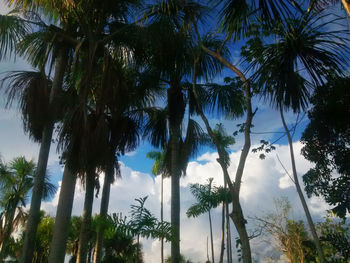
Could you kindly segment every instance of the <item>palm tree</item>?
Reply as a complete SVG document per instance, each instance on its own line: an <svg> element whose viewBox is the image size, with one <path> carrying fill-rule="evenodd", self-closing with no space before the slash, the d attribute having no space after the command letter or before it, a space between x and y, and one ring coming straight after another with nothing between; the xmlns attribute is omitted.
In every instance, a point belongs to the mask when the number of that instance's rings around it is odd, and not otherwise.
<svg viewBox="0 0 350 263"><path fill-rule="evenodd" d="M20 15L12 17L13 24L6 23L10 19L2 17L2 29L6 36L11 36L7 33L12 31L12 37L3 38L2 41L6 48L14 49L22 55L28 58L29 62L35 67L38 67L43 74L47 64L50 69L55 65L55 75L53 79L52 87L49 92L48 101L44 100L47 105L48 112L46 111L47 118L41 119L41 123L35 118L24 118L28 125L24 127L28 131L33 128L37 129L29 131L33 138L41 142L38 161L37 176L35 176L35 181L30 208L29 217L26 228L23 250L23 257L22 262L28 262L32 258L36 231L40 217L40 207L43 191L48 157L55 120L55 116L53 109L56 102L57 96L62 86L63 78L67 63L68 50L66 47L66 41L56 36L63 32L54 25L47 25L40 19L39 15L34 15L39 8L45 6L39 10L45 10L45 14L51 14L54 10L52 6L49 2L41 1L11 1L10 3L15 7L19 7L25 13L29 14L30 20L23 19ZM60 23L64 26L66 17L60 17ZM61 6L61 11L65 9L64 3L60 2L56 7ZM27 28L31 25L38 30L33 32ZM18 46L15 46L13 40L17 40ZM34 104L40 105L41 104L34 100ZM35 126L38 122L41 126ZM22 108L34 109L26 107ZM17 26L22 26L23 29Z"/></svg>
<svg viewBox="0 0 350 263"><path fill-rule="evenodd" d="M30 192L33 188L34 185L36 165L32 160L28 161L23 157L16 157L8 164L2 164L0 181L0 205L2 210L1 217L1 221L4 227L1 243L0 260L5 260L8 247L8 243L11 235L16 228L24 223L24 219L26 214L24 210L23 210L26 205ZM48 175L45 179L43 199L47 199L55 194L56 187L48 181Z"/></svg>
<svg viewBox="0 0 350 263"><path fill-rule="evenodd" d="M106 78L110 79L110 88L105 84L105 94L113 93L115 97L107 96L103 98L108 98L106 102L110 111L106 116L108 121L109 135L109 143L107 161L104 169L105 173L105 179L103 187L100 214L101 220L104 221L107 215L108 209L110 186L114 181L115 177L120 177L120 171L117 157L131 151L135 150L139 143L142 121L145 109L149 108L154 102L156 98L162 90L158 85L158 80L147 71L139 72L138 68L131 65L117 71L113 69L109 72ZM99 262L101 253L103 232L103 227L98 229L94 258L95 262Z"/></svg>
<svg viewBox="0 0 350 263"><path fill-rule="evenodd" d="M252 63L252 66L257 66L257 73L254 77L261 88L261 94L270 100L272 105L279 109L282 121L289 143L293 175L293 179L307 219L318 253L320 262L325 262L323 252L314 224L299 183L295 161L291 131L288 127L284 117L284 111L290 109L295 112L299 112L307 107L310 91L316 85L323 83L325 78L329 78L333 76L341 76L348 62L348 44L347 31L340 29L335 31L327 30L328 26L333 23L338 23L338 19L333 19L321 14L316 14L313 10L309 10L302 15L291 19L282 24L279 24L275 30L275 35L278 43L261 45L262 49L257 52L252 48L248 56Z"/></svg>
<svg viewBox="0 0 350 263"><path fill-rule="evenodd" d="M189 116L194 113L193 108L191 94L188 83L184 85L183 80L191 75L192 67L192 58L195 51L190 29L191 21L200 17L204 10L203 6L197 3L190 1L161 1L151 7L147 13L150 18L149 33L152 38L151 67L160 72L160 80L168 86L167 99L167 103L165 111L159 111L158 118L154 115L150 117L155 127L159 128L158 135L152 136L151 143L157 147L161 147L166 149L165 160L168 166L168 170L171 177L171 220L174 230L174 235L171 246L171 258L172 262L179 262L180 258L180 247L179 243L180 237L180 224L179 219L180 209L179 182L181 173L186 171L187 162L190 155L195 153L198 143L193 144L191 137L195 136L200 142L202 135L201 128L193 121L189 118L186 139L182 139L181 127L183 126L187 102L190 105ZM200 68L200 73L203 76L212 76L221 68L219 63L207 56L205 60L201 61ZM167 119L169 123L158 121L161 119ZM146 125L146 131L150 127Z"/></svg>
<svg viewBox="0 0 350 263"><path fill-rule="evenodd" d="M181 129L186 107L186 104L181 83L183 78L189 71L188 65L186 65L189 48L190 48L186 29L181 26L188 21L181 21L182 14L186 13L186 8L190 8L189 4L173 1L158 3L151 8L150 12L153 17L151 18L153 23L149 26L150 34L152 37L152 62L154 67L160 71L160 76L169 86L167 94L167 110L164 112L169 122L169 139L167 142L167 152L169 159L169 169L171 176L171 221L173 228L173 238L171 245L172 262L179 262L180 258L180 191L179 186L180 176L182 172L180 165L180 155L182 139ZM156 147L165 145L165 137L160 146L160 141L156 141ZM164 128L168 126L165 123ZM161 133L164 133L164 129Z"/></svg>
<svg viewBox="0 0 350 263"><path fill-rule="evenodd" d="M209 220L210 235L212 260L211 262L213 263L215 262L214 251L213 237L212 226L211 210L212 206L211 202L209 201L212 197L212 186L213 178L209 178L208 180L208 184L204 185L195 184L190 186L190 189L192 193L195 197L197 201L197 203L191 206L186 213L188 217L196 217L205 212L208 212Z"/></svg>
<svg viewBox="0 0 350 263"><path fill-rule="evenodd" d="M153 165L152 170L153 175L157 176L160 175L161 177L161 205L160 212L161 222L163 222L163 184L164 176L168 175L168 172L166 171L165 158L165 151L163 150L162 152L156 151L152 151L147 153L146 157L151 159L155 161ZM164 261L164 238L161 238L161 262L163 263Z"/></svg>
<svg viewBox="0 0 350 263"><path fill-rule="evenodd" d="M209 216L210 231L211 235L212 258L212 262L214 262L213 247L213 241L210 210L217 207L221 204L222 206L222 240L220 258L219 262L223 262L224 246L224 238L225 216L225 209L231 200L230 192L223 186L212 186L212 178L209 178L208 183L204 185L196 184L191 184L190 189L195 198L197 202L188 209L186 213L188 217L197 217L202 214L208 212ZM227 242L227 252L230 252L229 246L229 242ZM227 261L230 262L229 255ZM227 231L228 236L230 231Z"/></svg>
<svg viewBox="0 0 350 263"><path fill-rule="evenodd" d="M243 257L243 262L251 262L251 253L248 234L245 227L246 221L244 218L242 209L239 200L239 195L244 168L246 159L248 155L251 143L250 134L250 130L254 114L252 110L251 98L252 96L250 84L244 74L235 66L226 59L225 43L221 43L221 47L214 49L206 46L205 38L201 37L195 22L193 24L201 49L205 52L230 69L239 76L237 79L227 78L228 85L224 86L227 88L219 92L217 90L218 85L207 85L213 88L212 96L207 96L212 105L211 110L215 109L219 112L227 112L229 116L234 117L242 115L245 108L246 112L246 120L243 127L244 137L244 144L236 173L234 184L232 182L228 173L229 157L225 148L228 146L227 136L220 131L219 133L212 129L204 112L205 107L207 102L201 99L200 85L197 85L197 79L198 75L196 70L197 66L198 55L193 59L194 63L193 68L193 85L192 90L197 112L200 116L204 123L208 133L218 152L219 156L218 161L223 171L224 179L231 193L232 203L232 209L231 218L234 223L240 238ZM217 46L217 43L213 46ZM244 102L242 99L244 96Z"/></svg>
<svg viewBox="0 0 350 263"><path fill-rule="evenodd" d="M193 21L193 25L201 48L206 52L222 63L236 74L239 78L244 91L245 95L246 121L244 125L244 135L245 141L236 173L234 184L231 183L227 169L227 162L225 165L226 151L220 144L212 130L199 102L199 96L195 90L196 86L194 83L194 91L197 102L198 111L202 118L209 134L216 146L219 154L219 162L223 170L224 176L232 195L233 209L231 217L239 234L242 246L243 262L251 262L251 254L249 240L245 226L246 221L243 214L239 201L239 193L246 159L251 145L250 134L250 130L254 114L252 110L252 106L251 101L252 93L249 81L240 69L229 62L221 52L221 48L214 50L209 48L202 42L201 37L196 25L197 21ZM243 1L229 0L225 2L221 11L222 17L221 23L226 33L225 39L228 41L232 39L235 40L249 36L254 28L256 22L262 20L269 24L275 20L280 21L285 20L290 15L301 10L301 6L295 1L267 1Z"/></svg>
<svg viewBox="0 0 350 263"><path fill-rule="evenodd" d="M128 123L125 117L123 123L118 123L115 119L120 119L120 113L127 108L114 109L121 101L124 108L128 99L118 101L114 99L121 95L120 91L130 95L136 95L125 89L129 83L132 76L127 76L131 72L123 73L123 67L127 67L125 55L129 49L126 42L120 41L124 35L123 28L131 29L128 24L118 23L125 18L133 1L123 1L118 5L108 9L108 5L101 7L99 2L94 3L102 12L93 14L92 4L88 6L74 6L75 22L83 29L78 38L88 38L99 46L99 52L95 52L96 46L89 46L79 49L79 53L74 55L78 58L72 68L72 75L69 79L71 90L70 95L74 94L75 101L67 111L61 131L61 147L65 152L64 157L70 170L75 171L79 170L82 174L86 174L86 169L90 170L89 174L93 174L92 170L98 168L105 171L107 175L113 177L112 168L117 162L114 156L116 150L124 153L130 145L130 141L122 141L121 133L115 132L117 125L124 125ZM62 224L67 225L70 214L74 191L73 182L63 182L62 186L70 187L69 199L57 214L67 213L67 216L62 216ZM56 252L59 243L64 246L67 234L60 239L54 235L51 257L52 262L62 261L64 257L64 247ZM105 182L103 193L102 214L107 213L109 185L112 177ZM93 146L97 147L93 155L86 153L86 149ZM85 15L92 13L88 20L79 20L79 14ZM84 136L80 134L80 127L85 127ZM77 162L74 158L78 152L81 157ZM100 234L96 246L100 246ZM89 159L94 165L85 166L89 163ZM92 188L90 186L90 202ZM119 31L121 36L114 33ZM125 126L126 129L133 126ZM109 143L108 138L112 138ZM62 201L66 197L62 196ZM86 118L87 114L91 117Z"/></svg>
<svg viewBox="0 0 350 263"><path fill-rule="evenodd" d="M179 149L179 157L176 161L176 169L179 169L179 174L185 175L187 165L189 158L195 154L204 135L202 130L198 123L189 118L187 124L187 129L185 137L181 136L179 139L178 151ZM168 113L166 109L154 109L149 112L150 118L146 126L145 136L157 147L165 145L166 149L169 149L171 142L171 138L168 137L167 122L168 124L167 115ZM172 202L177 204L172 206L179 213L179 194L179 180L172 179L172 184L174 184L172 192L172 199L175 194L175 200ZM171 242L179 246L179 232L179 217L176 221L173 217L172 226L173 235ZM169 171L171 165L175 162L171 155L173 153L167 150L164 156L164 165L167 171ZM177 250L173 248L173 254ZM169 172L172 177L174 175ZM173 196L173 190L175 193ZM174 223L174 219L177 224Z"/></svg>

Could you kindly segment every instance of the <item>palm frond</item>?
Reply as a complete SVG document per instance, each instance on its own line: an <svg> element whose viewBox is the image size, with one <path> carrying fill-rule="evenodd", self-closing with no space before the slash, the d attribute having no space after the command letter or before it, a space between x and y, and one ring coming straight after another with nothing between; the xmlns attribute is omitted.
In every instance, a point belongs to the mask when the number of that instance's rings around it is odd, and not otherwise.
<svg viewBox="0 0 350 263"><path fill-rule="evenodd" d="M206 81L218 75L223 70L223 65L216 59L214 57L203 51L202 47L198 45L193 46L191 52L192 52L193 60L196 61L196 78L202 78ZM205 34L201 39L201 44L210 49L220 53L222 57L226 58L230 58L230 51L224 42L215 35L211 34Z"/></svg>
<svg viewBox="0 0 350 263"><path fill-rule="evenodd" d="M301 11L301 1L289 0L285 1L275 0L225 0L221 12L222 21L221 23L223 28L228 34L228 35L236 40L249 36L251 29L255 25L251 22L258 21L263 21L268 24L283 21L290 17L295 13Z"/></svg>
<svg viewBox="0 0 350 263"><path fill-rule="evenodd" d="M167 109L151 108L149 108L145 110L145 111L148 116L148 120L145 125L144 127L143 138L148 139L153 146L158 147L165 145L168 140L169 135L168 132L168 114Z"/></svg>
<svg viewBox="0 0 350 263"><path fill-rule="evenodd" d="M145 8L145 12L144 16L148 19L153 23L163 21L167 21L177 28L178 30L188 27L193 21L197 21L198 19L202 19L204 14L206 10L205 6L193 1L187 1L185 2L177 0L160 0L153 4L149 5Z"/></svg>
<svg viewBox="0 0 350 263"><path fill-rule="evenodd" d="M0 60L1 60L12 54L13 55L17 50L16 44L30 31L30 27L27 22L19 17L15 16L7 15L0 15Z"/></svg>
<svg viewBox="0 0 350 263"><path fill-rule="evenodd" d="M5 90L7 97L7 106L10 107L15 100L18 99L19 105L18 105L21 110L24 129L35 141L40 141L41 139L43 128L52 117L49 108L49 102L50 90L52 83L42 72L30 71L16 71L12 72L9 72L2 80L0 84L0 88Z"/></svg>
<svg viewBox="0 0 350 263"><path fill-rule="evenodd" d="M52 56L53 43L55 40L55 34L52 34L49 30L48 32L42 31L37 31L26 35L17 43L18 53L22 56L35 68L41 68L39 69L45 68L46 64L48 61L50 56Z"/></svg>
<svg viewBox="0 0 350 263"><path fill-rule="evenodd" d="M167 153L166 149L161 150L163 151L152 151L147 153L146 156L148 158L154 160L154 163L152 167L152 172L155 176L160 175L165 176L169 176L170 174L169 170L166 164L166 157Z"/></svg>
<svg viewBox="0 0 350 263"><path fill-rule="evenodd" d="M52 184L50 181L50 177L49 173L46 173L45 176L45 178L43 190L42 200L50 200L56 193L57 189L56 185Z"/></svg>
<svg viewBox="0 0 350 263"><path fill-rule="evenodd" d="M279 23L274 29L277 39L276 43L261 45L256 45L260 53L259 55L252 44L250 52L246 52L252 68L256 68L257 70L253 78L257 83L260 88L259 92L267 98L271 98L272 105L276 106L285 105L286 108L291 108L295 111L306 108L312 87L320 85L327 79L336 76L342 76L349 62L349 32L338 24L340 18L322 14L316 14L312 13L307 13L300 17L290 19L284 24ZM337 25L337 30L330 29L331 25Z"/></svg>
<svg viewBox="0 0 350 263"><path fill-rule="evenodd" d="M244 112L245 108L245 104L243 90L243 85L242 81L238 78L225 78L226 85L212 84L202 84L203 88L207 90L207 94L205 98L203 103L204 109L211 113L216 113L221 116L222 115L231 118L236 118L242 116Z"/></svg>
<svg viewBox="0 0 350 263"><path fill-rule="evenodd" d="M184 140L180 142L180 147L179 164L178 164L184 175L186 174L186 171L189 159L197 154L199 150L199 147L205 143L206 143L207 136L206 135L201 127L197 122L192 119L189 119L187 124L187 128L186 135Z"/></svg>

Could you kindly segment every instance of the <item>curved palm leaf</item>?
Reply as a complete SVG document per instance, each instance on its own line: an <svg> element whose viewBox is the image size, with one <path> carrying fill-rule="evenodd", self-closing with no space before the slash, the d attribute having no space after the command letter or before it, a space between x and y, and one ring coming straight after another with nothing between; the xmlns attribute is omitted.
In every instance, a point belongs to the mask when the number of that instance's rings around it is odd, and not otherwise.
<svg viewBox="0 0 350 263"><path fill-rule="evenodd" d="M309 97L309 92L312 84L319 85L323 83L325 79L335 76L343 75L343 72L348 64L349 42L349 32L345 29L328 30L332 24L341 27L338 22L341 18L333 18L329 15L317 15L311 12L301 17L288 20L286 24L278 24L274 29L274 31L278 42L272 44L260 45L258 47L260 55L254 49L254 44L248 55L249 59L251 63L251 67L256 67L257 71L254 78L261 88L260 93L267 98L271 98L271 103L275 106L284 105L291 108L295 111L306 108Z"/></svg>
<svg viewBox="0 0 350 263"><path fill-rule="evenodd" d="M16 46L19 41L30 31L30 27L28 23L23 19L19 17L8 14L9 15L0 15L0 60L4 59L7 56L16 51Z"/></svg>
<svg viewBox="0 0 350 263"><path fill-rule="evenodd" d="M239 78L225 78L224 80L226 84L222 85L217 84L213 83L203 84L197 84L196 88L198 93L200 97L202 97L201 103L204 109L210 113L214 113L220 116L224 115L230 118L236 118L242 116L244 112L245 108L244 96L243 91L243 84Z"/></svg>
<svg viewBox="0 0 350 263"><path fill-rule="evenodd" d="M156 175L170 176L170 172L166 164L166 159L165 161L166 155L167 155L166 150L163 149L162 151L152 151L147 153L146 156L146 157L155 161L152 167L152 171L153 175L158 176Z"/></svg>
<svg viewBox="0 0 350 263"><path fill-rule="evenodd" d="M276 0L224 0L222 9L221 10L222 24L224 29L229 35L235 39L248 36L250 34L250 30L254 27L254 23L258 21L263 21L269 24L278 21L284 20L297 12L301 11L301 1L295 0L288 0L284 1Z"/></svg>
<svg viewBox="0 0 350 263"><path fill-rule="evenodd" d="M148 120L145 125L144 127L143 138L148 139L151 143L153 146L157 147L164 146L168 140L169 136L168 131L168 123L167 119L168 115L167 109L151 108L149 108L145 110L145 111L148 116Z"/></svg>
<svg viewBox="0 0 350 263"><path fill-rule="evenodd" d="M207 141L207 137L200 125L197 122L190 118L188 121L185 139L180 143L179 166L183 173L184 174L186 174L187 165L189 161L190 158L195 156L198 152L200 145Z"/></svg>
<svg viewBox="0 0 350 263"><path fill-rule="evenodd" d="M22 112L22 118L24 126L24 130L36 141L40 141L41 139L43 128L51 117L49 107L49 99L52 82L48 79L46 75L41 72L31 71L16 71L10 72L2 79L0 86L3 90L6 84L7 102L7 106L10 107L15 99L19 99L19 107Z"/></svg>

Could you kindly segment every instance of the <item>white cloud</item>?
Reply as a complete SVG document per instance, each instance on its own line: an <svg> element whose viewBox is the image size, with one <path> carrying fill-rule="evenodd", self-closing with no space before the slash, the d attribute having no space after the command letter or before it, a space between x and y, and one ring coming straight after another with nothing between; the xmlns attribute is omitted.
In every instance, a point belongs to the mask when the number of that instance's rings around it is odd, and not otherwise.
<svg viewBox="0 0 350 263"><path fill-rule="evenodd" d="M133 151L125 153L125 156L131 157L137 154L137 151Z"/></svg>
<svg viewBox="0 0 350 263"><path fill-rule="evenodd" d="M276 158L277 152L281 161L288 170L290 166L288 146L279 146L275 152L267 156L265 160L260 160L257 154L250 154L247 161L242 183L241 198L242 205L245 215L248 220L248 231L254 231L254 222L248 217L259 216L271 212L273 199L282 196L287 196L293 206L293 219L304 219L303 212L295 188L287 179L284 172ZM194 183L206 183L208 178L213 177L216 185L223 184L223 177L219 166L216 161L217 153L205 153L195 161L188 163L187 176L181 179L181 249L183 254L196 262L202 262L206 260L206 239L209 234L208 215L203 215L195 219L186 217L185 212L195 201L189 190L189 184ZM148 174L135 171L121 163L122 179L116 180L111 189L110 207L109 212L121 212L127 216L131 204L135 198L149 196L146 205L156 216L160 214L160 177L154 178ZM160 254L160 242L155 240L143 240L143 245L145 262L159 262ZM212 210L216 258L219 257L220 242L221 208ZM311 212L316 220L321 218L328 207L322 200L313 198L308 201ZM254 258L261 257L271 250L271 246L260 240L255 240L251 243ZM299 153L302 146L298 141L294 145L299 176L310 168L311 164L304 160ZM170 178L165 178L164 183L164 210L165 220L170 220ZM81 214L84 197L82 186L78 185L74 201L73 210L74 215ZM42 208L54 214L57 203L57 195L50 203L43 203ZM240 153L231 153L231 166L229 170L233 176ZM94 204L93 212L98 213L101 198L97 198ZM165 255L170 254L170 244L165 244Z"/></svg>

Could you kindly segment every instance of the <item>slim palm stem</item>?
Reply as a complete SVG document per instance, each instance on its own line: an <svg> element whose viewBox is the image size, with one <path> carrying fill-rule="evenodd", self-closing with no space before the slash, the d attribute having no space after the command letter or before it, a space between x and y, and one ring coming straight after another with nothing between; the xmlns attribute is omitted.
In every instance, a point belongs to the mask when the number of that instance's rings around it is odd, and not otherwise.
<svg viewBox="0 0 350 263"><path fill-rule="evenodd" d="M230 229L229 212L229 208L228 203L225 204L226 220L226 235L227 251L226 250L227 258L227 262L230 263L232 262L232 252L231 254L232 249Z"/></svg>
<svg viewBox="0 0 350 263"><path fill-rule="evenodd" d="M179 145L180 131L179 127L174 127L174 126L170 128L171 136L170 140L171 148L171 224L173 228L173 239L171 243L171 262L176 263L180 262L180 190L179 192L180 174L181 172L177 164L178 164Z"/></svg>
<svg viewBox="0 0 350 263"><path fill-rule="evenodd" d="M225 248L225 202L222 202L222 214L221 231L221 243L220 256L219 263L223 263L224 252Z"/></svg>
<svg viewBox="0 0 350 263"><path fill-rule="evenodd" d="M164 204L163 199L163 172L161 175L161 216L160 214L161 218L161 223L163 223L163 208ZM161 241L161 263L164 263L164 239L162 236Z"/></svg>
<svg viewBox="0 0 350 263"><path fill-rule="evenodd" d="M208 212L209 220L210 231L211 245L211 249L212 263L215 263L214 258L214 251L213 238L212 223L211 213L210 208Z"/></svg>
<svg viewBox="0 0 350 263"><path fill-rule="evenodd" d="M114 174L114 166L112 163L105 173L105 177L103 187L101 200L100 211L100 219L102 220L102 224L98 227L96 240L94 256L94 263L99 263L101 260L102 253L103 237L105 229L104 228L104 220L106 220L108 210L110 195L110 189Z"/></svg>
<svg viewBox="0 0 350 263"><path fill-rule="evenodd" d="M33 257L36 234L40 218L40 209L46 172L54 125L54 120L50 119L44 128L43 133L38 160L36 175L34 179L34 185L29 214L29 216L26 227L23 249L21 263L31 263ZM64 75L68 61L67 57L68 51L65 49L61 49L59 54L57 63L55 67L55 74L50 95L50 108L53 112L54 102L58 93L62 86Z"/></svg>
<svg viewBox="0 0 350 263"><path fill-rule="evenodd" d="M84 204L83 216L83 220L81 226L79 238L79 242L78 253L76 263L86 263L87 258L88 254L88 239L91 223L92 206L93 206L94 193L95 173L94 171L89 171L91 172L87 173L85 184L85 188L86 188Z"/></svg>
<svg viewBox="0 0 350 263"><path fill-rule="evenodd" d="M57 209L55 220L55 223L53 235L50 248L49 259L48 263L63 263L65 258L66 252L66 246L68 237L68 233L69 227L73 204L77 176L71 172L67 164L64 169L61 188Z"/></svg>
<svg viewBox="0 0 350 263"><path fill-rule="evenodd" d="M287 135L290 150L290 154L292 166L293 176L294 183L295 185L305 213L311 232L312 235L316 246L319 257L320 262L322 263L326 262L322 248L317 234L316 229L314 224L309 210L300 186L296 168L294 153L293 144L292 138L284 118L283 109L281 105L280 108L280 113L283 126Z"/></svg>

